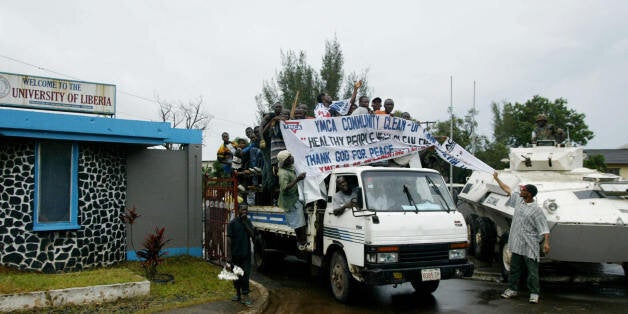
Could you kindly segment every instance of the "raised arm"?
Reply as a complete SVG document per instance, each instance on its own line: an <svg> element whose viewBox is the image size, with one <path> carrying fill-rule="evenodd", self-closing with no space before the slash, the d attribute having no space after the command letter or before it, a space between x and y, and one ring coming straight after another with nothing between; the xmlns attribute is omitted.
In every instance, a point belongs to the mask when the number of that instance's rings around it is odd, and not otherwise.
<svg viewBox="0 0 628 314"><path fill-rule="evenodd" d="M499 179L498 174L497 172L494 172L493 176L496 182L498 183L499 187L509 195L510 195L512 191L511 190L509 186L508 186Z"/></svg>
<svg viewBox="0 0 628 314"><path fill-rule="evenodd" d="M358 90L362 85L363 83L360 79L358 82L354 83L354 89L351 97L349 103L354 105Z"/></svg>

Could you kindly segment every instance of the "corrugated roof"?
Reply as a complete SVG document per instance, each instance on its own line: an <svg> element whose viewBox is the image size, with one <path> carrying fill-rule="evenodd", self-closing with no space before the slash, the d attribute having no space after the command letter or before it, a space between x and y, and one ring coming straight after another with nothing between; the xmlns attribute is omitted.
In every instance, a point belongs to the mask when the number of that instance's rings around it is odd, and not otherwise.
<svg viewBox="0 0 628 314"><path fill-rule="evenodd" d="M628 149L585 149L584 152L589 156L596 155L600 155L604 156L605 162L607 164L628 164Z"/></svg>

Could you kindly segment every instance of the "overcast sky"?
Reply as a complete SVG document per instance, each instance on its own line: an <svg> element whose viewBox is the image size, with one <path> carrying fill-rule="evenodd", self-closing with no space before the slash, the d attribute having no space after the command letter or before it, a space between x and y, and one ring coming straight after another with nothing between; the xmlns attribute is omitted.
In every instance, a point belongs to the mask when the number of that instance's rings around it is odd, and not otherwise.
<svg viewBox="0 0 628 314"><path fill-rule="evenodd" d="M538 94L551 100L561 97L567 99L570 108L586 115L585 121L596 136L586 148L616 148L628 144L627 98L628 90L628 1L319 1L119 1L22 1L1 1L0 9L0 71L113 84L117 85L117 118L158 121L158 105L150 100L157 95L163 99L185 102L203 96L205 109L215 117L204 137L203 160L215 159L221 131L228 131L233 137L244 136L244 127L254 124L256 108L254 98L260 91L264 80L272 79L280 66L280 50L305 51L310 64L319 70L326 40L337 36L344 54L344 73L370 68L368 80L374 96L395 99L396 109L409 112L420 121L447 120L450 101L450 75L453 79L454 113L463 116L473 105L473 81L477 81L476 98L480 134L490 136L492 132L491 102L523 102Z"/></svg>

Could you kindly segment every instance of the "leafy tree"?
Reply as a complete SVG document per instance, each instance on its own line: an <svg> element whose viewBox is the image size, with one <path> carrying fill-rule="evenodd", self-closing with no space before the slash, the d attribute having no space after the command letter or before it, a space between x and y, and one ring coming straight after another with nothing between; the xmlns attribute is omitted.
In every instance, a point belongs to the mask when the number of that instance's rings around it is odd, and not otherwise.
<svg viewBox="0 0 628 314"><path fill-rule="evenodd" d="M584 160L584 165L586 168L595 169L603 173L608 172L608 167L607 169L606 164L604 156L599 154L595 154L597 155L593 155L586 157L588 158Z"/></svg>
<svg viewBox="0 0 628 314"><path fill-rule="evenodd" d="M320 79L314 69L307 63L305 52L301 51L298 55L291 51L282 55L282 65L283 69L279 72L277 80L278 85L282 98L282 103L285 108L291 108L298 90L300 103L301 102L314 104L315 100L321 85Z"/></svg>
<svg viewBox="0 0 628 314"><path fill-rule="evenodd" d="M272 105L278 102L282 104L284 108L291 108L296 96L299 91L299 103L306 103L310 109L314 108L316 97L322 83L319 77L312 67L307 63L305 51L300 51L298 54L290 50L286 52L281 51L281 60L282 68L274 80L268 81L264 81L262 91L256 98L258 111L257 115L260 122L264 112L272 111Z"/></svg>
<svg viewBox="0 0 628 314"><path fill-rule="evenodd" d="M325 53L322 59L322 67L320 71L320 76L322 80L322 88L334 99L338 99L338 96L342 82L343 76L343 62L344 64L343 54L339 43L336 37L332 40L327 40L325 44Z"/></svg>
<svg viewBox="0 0 628 314"><path fill-rule="evenodd" d="M538 114L544 114L548 117L548 122L558 128L562 128L569 133L572 141L581 145L586 145L588 141L594 137L593 132L589 130L584 121L585 115L567 108L567 101L561 97L551 102L546 98L536 95L532 99L528 100L523 104L517 103L509 103L505 102L500 105L496 103L492 104L495 141L504 143L509 146L523 146L529 143L531 139L531 133L535 126L535 119Z"/></svg>
<svg viewBox="0 0 628 314"><path fill-rule="evenodd" d="M281 52L281 70L273 79L263 82L262 91L255 97L258 121L260 121L264 113L272 110L272 105L279 102L286 108L291 108L294 102L297 91L299 92L298 103L307 105L310 112L315 108L317 95L323 92L327 93L335 100L342 88L344 94L349 90L348 96L341 99L350 98L354 82L360 79L364 82L357 95L368 95L367 77L368 73L368 68L357 75L354 71L342 83L344 58L339 41L335 38L325 42L325 53L322 59L322 65L319 74L307 63L305 51L297 53L293 51Z"/></svg>
<svg viewBox="0 0 628 314"><path fill-rule="evenodd" d="M509 148L502 142L489 142L486 137L482 136L481 138L482 142L479 150L475 154L476 157L495 169L504 169L508 164L503 161L508 159L509 152Z"/></svg>
<svg viewBox="0 0 628 314"><path fill-rule="evenodd" d="M275 81L272 80L268 81L264 81L261 93L255 96L255 98L257 109L257 121L261 121L263 117L264 113L271 111L272 105L278 102L281 102L281 98Z"/></svg>

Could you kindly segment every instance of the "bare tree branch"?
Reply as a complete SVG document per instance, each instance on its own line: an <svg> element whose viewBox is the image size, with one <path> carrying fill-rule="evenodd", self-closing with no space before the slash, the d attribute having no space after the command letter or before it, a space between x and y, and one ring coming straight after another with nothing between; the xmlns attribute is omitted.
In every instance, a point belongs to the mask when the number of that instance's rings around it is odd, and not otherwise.
<svg viewBox="0 0 628 314"><path fill-rule="evenodd" d="M175 105L171 102L161 99L156 95L155 97L160 106L159 114L162 121L165 122L170 122L174 129L180 125L187 129L199 129L203 131L206 130L210 122L215 117L212 115L202 109L203 99L200 95L197 100L191 100L186 104L180 101L178 105ZM165 143L164 147L169 150L178 149L183 149L182 145L174 145L170 143Z"/></svg>

